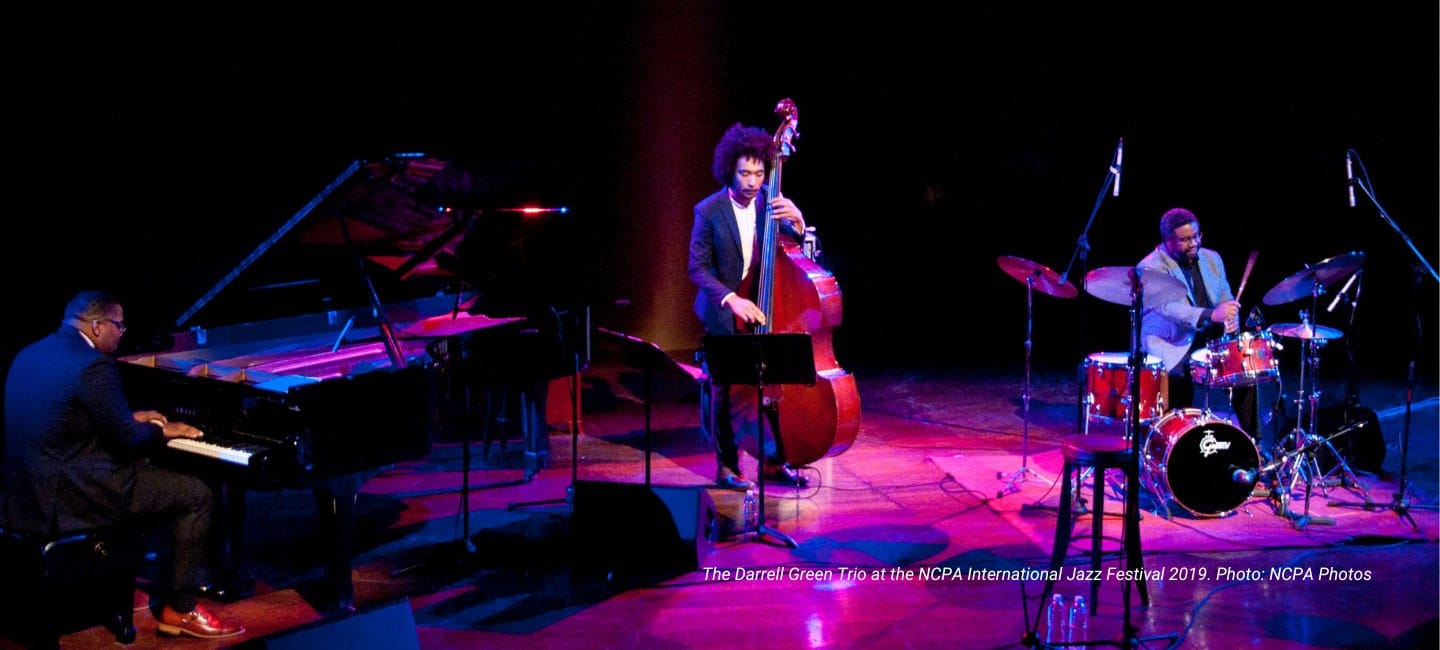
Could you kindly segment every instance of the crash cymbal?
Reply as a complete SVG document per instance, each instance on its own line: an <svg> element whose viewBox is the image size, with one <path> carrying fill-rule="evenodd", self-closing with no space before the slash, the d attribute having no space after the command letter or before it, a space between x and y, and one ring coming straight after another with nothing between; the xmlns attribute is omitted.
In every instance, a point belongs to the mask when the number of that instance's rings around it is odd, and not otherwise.
<svg viewBox="0 0 1440 650"><path fill-rule="evenodd" d="M1085 290L1093 296L1107 302L1127 306L1131 304L1131 275L1132 267L1117 266L1096 268L1087 273L1085 279ZM1152 305L1187 299L1188 291L1184 283L1162 270L1151 268L1140 268L1140 281L1144 291L1144 302Z"/></svg>
<svg viewBox="0 0 1440 650"><path fill-rule="evenodd" d="M1051 269L1045 266L1023 258L1012 256L999 256L997 262L1002 270L1016 280L1029 283L1037 290L1048 295L1065 299L1074 298L1078 293L1077 288Z"/></svg>
<svg viewBox="0 0 1440 650"><path fill-rule="evenodd" d="M1308 340L1314 339L1323 340L1330 340L1342 338L1343 334L1340 330L1322 325L1307 325L1300 323L1278 323L1270 326L1270 331L1278 336Z"/></svg>
<svg viewBox="0 0 1440 650"><path fill-rule="evenodd" d="M1318 286L1329 287L1343 280L1361 268L1365 256L1363 252L1354 251L1326 259L1314 264L1308 265L1305 269L1286 278L1269 290L1261 300L1264 304L1273 306L1288 303L1303 298L1312 296Z"/></svg>

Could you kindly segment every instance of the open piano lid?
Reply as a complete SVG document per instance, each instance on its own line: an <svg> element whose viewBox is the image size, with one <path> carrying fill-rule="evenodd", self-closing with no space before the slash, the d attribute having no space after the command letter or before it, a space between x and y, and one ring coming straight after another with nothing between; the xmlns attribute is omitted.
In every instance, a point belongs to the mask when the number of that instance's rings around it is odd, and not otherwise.
<svg viewBox="0 0 1440 650"><path fill-rule="evenodd" d="M206 327L365 306L376 293L387 302L431 296L457 285L454 274L444 268L470 224L471 210L444 204L447 198L463 204L477 192L475 177L449 161L420 154L399 154L377 161L356 160L175 320L177 327Z"/></svg>

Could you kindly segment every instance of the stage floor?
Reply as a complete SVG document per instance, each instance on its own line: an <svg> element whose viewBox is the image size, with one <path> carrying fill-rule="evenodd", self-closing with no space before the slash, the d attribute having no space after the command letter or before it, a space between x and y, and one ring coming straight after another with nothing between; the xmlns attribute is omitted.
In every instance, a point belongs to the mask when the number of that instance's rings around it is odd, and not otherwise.
<svg viewBox="0 0 1440 650"><path fill-rule="evenodd" d="M1079 382L1060 371L1034 373L1026 437L1020 369L855 370L865 415L852 448L807 467L808 489L767 486L765 512L775 530L794 539L795 549L746 536L721 540L701 556L700 571L667 571L664 534L651 518L631 528L632 492L597 491L591 518L626 522L607 535L572 534L571 477L604 484L644 482L645 411L635 389L640 372L598 359L584 380L586 401L574 467L569 433L554 431L549 466L525 482L520 441L472 452L470 530L461 529L462 444L453 433L440 437L428 458L395 466L369 480L361 495L355 578L359 611L408 598L421 648L510 647L860 648L1017 647L1037 611L1056 526L1060 439L1074 433ZM1259 496L1222 504L1223 516L1197 516L1174 506L1168 519L1147 508L1139 524L1150 605L1133 604L1129 618L1140 636L1173 635L1186 647L1436 647L1440 590L1437 537L1436 495L1437 390L1421 385L1412 402L1407 471L1412 509L1395 509L1406 388L1395 380L1368 379L1361 384L1362 404L1378 411L1386 452L1381 472L1357 472L1360 487L1314 486L1304 527L1276 513L1274 501ZM309 599L320 579L312 502L304 492L284 491L249 495L250 551L258 583L254 596L215 607L246 622L247 635L222 642L156 639L144 582L136 597L140 647L222 647L330 619ZM696 392L679 372L665 372L650 411L652 483L693 495L714 478L713 451L698 425ZM1113 640L1122 636L1124 583L1111 570L1123 567L1112 553L1105 561L1088 637ZM1088 595L1088 583L1072 573L1083 566L1092 516L1081 515L1056 593ZM1107 552L1120 549L1120 495L1107 488L1104 527ZM65 647L110 646L114 640L100 627L65 636ZM1003 477L1023 466L1035 472L1008 492ZM1209 495L1208 479L1176 489ZM720 509L734 514L738 500L719 494ZM1370 498L1374 509L1331 505ZM1290 508L1304 514L1303 486ZM684 519L684 498L671 509Z"/></svg>

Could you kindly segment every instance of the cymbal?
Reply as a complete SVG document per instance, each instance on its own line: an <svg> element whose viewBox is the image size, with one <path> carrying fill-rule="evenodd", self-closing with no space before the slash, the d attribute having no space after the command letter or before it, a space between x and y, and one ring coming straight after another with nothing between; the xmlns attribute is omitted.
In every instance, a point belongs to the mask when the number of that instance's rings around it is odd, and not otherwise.
<svg viewBox="0 0 1440 650"><path fill-rule="evenodd" d="M1337 329L1320 325L1307 325L1299 323L1281 323L1271 325L1269 329L1272 333L1285 337L1307 340L1315 339L1322 340L1331 340L1343 337L1343 333Z"/></svg>
<svg viewBox="0 0 1440 650"><path fill-rule="evenodd" d="M1074 298L1078 293L1077 288L1051 269L1045 266L1023 258L1012 256L999 256L997 262L1002 270L1016 280L1030 284L1037 290L1048 295L1065 299Z"/></svg>
<svg viewBox="0 0 1440 650"><path fill-rule="evenodd" d="M1309 265L1305 269L1286 278L1269 290L1261 301L1266 305L1279 305L1312 296L1318 286L1330 287L1362 268L1365 256L1363 252L1353 251Z"/></svg>
<svg viewBox="0 0 1440 650"><path fill-rule="evenodd" d="M1132 303L1131 294L1131 272L1134 267L1120 266L1096 268L1087 273L1085 279L1085 288L1088 293L1101 300L1115 304L1128 306ZM1144 291L1144 303L1149 304L1162 304L1174 301L1187 299L1188 291L1184 283L1163 270L1152 268L1140 268L1140 281Z"/></svg>

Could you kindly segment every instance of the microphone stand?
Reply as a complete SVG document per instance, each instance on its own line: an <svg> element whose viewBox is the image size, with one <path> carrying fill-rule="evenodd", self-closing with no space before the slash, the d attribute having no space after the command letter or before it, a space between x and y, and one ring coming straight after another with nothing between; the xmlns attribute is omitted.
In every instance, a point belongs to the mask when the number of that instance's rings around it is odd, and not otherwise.
<svg viewBox="0 0 1440 650"><path fill-rule="evenodd" d="M1046 648L1093 647L1139 648L1158 640L1169 640L1168 648L1175 648L1179 642L1179 633L1165 633L1142 637L1132 615L1132 590L1138 595L1141 608L1151 604L1145 581L1139 524L1140 516L1139 496L1141 488L1139 475L1141 446L1140 435L1132 435L1127 443L1130 449L1124 470L1126 475L1121 556L1125 577L1122 581L1122 614L1121 633L1118 639L1048 641L1043 643L1039 638L1040 618L1054 588L1054 581L1048 579L1040 597L1040 606L1032 623L1025 605L1026 629L1021 641L1021 646ZM1138 395L1144 353L1141 348L1141 323L1144 301L1144 291L1138 266L1130 269L1130 312L1128 365L1129 371L1128 387L1132 395ZM1140 403L1132 398L1125 408L1125 417L1133 432L1138 430L1140 418ZM1025 598L1024 586L1022 581L1022 605ZM1100 517L1104 514L1097 510L1093 516ZM1065 531L1057 531L1057 535L1069 533Z"/></svg>
<svg viewBox="0 0 1440 650"><path fill-rule="evenodd" d="M1409 237L1396 223L1375 197L1362 161L1357 153L1350 150L1360 167L1360 175L1353 181L1369 199L1384 222L1397 233L1415 258L1413 269L1410 304L1413 333L1409 346L1410 350L1407 373L1404 423L1401 436L1401 453L1399 483L1388 507L1415 529L1419 527L1409 512L1413 508L1436 510L1435 504L1419 505L1411 503L1409 496L1411 489L1407 475L1409 441L1411 430L1413 399L1416 383L1416 369L1422 334L1419 322L1419 289L1426 271L1432 280L1440 283L1440 275L1419 251Z"/></svg>
<svg viewBox="0 0 1440 650"><path fill-rule="evenodd" d="M1061 277L1062 282L1066 281L1078 259L1079 263L1079 286L1081 297L1078 307L1079 312L1076 319L1079 346L1082 357L1085 353L1086 323L1083 279L1088 271L1087 261L1090 248L1088 235L1108 190L1113 189L1113 196L1119 196L1119 177L1123 137L1117 145L1116 153L1107 169L1106 175L1083 230L1077 239L1071 259ZM1077 402L1076 431L1088 431L1087 423L1088 413L1086 395L1086 380L1083 361L1077 368Z"/></svg>

